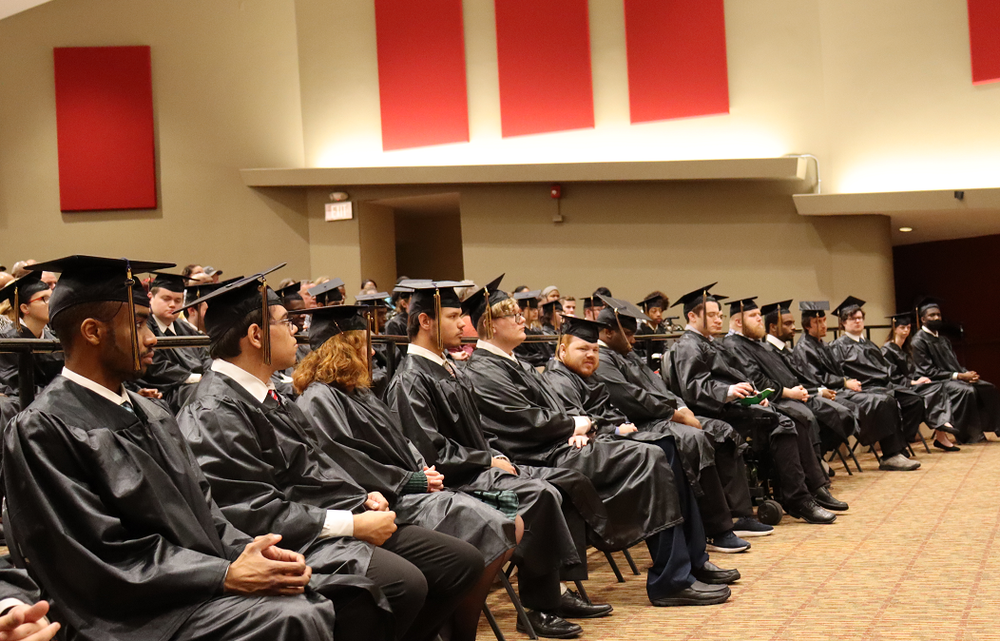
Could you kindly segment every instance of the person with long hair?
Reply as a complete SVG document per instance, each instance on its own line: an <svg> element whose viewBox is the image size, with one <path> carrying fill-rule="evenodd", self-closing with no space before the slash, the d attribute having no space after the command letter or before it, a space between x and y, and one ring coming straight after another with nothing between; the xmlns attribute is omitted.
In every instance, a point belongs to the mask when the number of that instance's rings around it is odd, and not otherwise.
<svg viewBox="0 0 1000 641"><path fill-rule="evenodd" d="M478 584L470 590L454 616L451 638L456 641L474 639L483 604L496 574L512 556L521 522L516 514L517 500L515 494L480 496L492 499L493 506L471 495L446 489L444 475L426 463L414 446L406 439L388 407L371 389L372 379L368 366L366 320L358 306L313 309L310 339L313 351L297 368L293 377L299 397L297 404L311 420L320 446L326 450L337 444L367 453L372 459L398 470L395 482L400 486L399 495L393 507L401 520L453 536L470 543L482 552L487 565ZM344 460L340 463L355 477L368 473L355 460Z"/></svg>

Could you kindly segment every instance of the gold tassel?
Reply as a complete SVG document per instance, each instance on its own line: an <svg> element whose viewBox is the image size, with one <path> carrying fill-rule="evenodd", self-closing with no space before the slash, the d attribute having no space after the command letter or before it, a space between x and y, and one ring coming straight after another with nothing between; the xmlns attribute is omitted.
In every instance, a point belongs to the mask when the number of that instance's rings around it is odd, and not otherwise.
<svg viewBox="0 0 1000 641"><path fill-rule="evenodd" d="M366 316L366 359L369 379L370 381L373 375L372 338L373 314L373 310L369 307Z"/></svg>
<svg viewBox="0 0 1000 641"><path fill-rule="evenodd" d="M137 333L133 292L133 287L135 283L131 270L130 263L126 260L127 279L125 283L129 322L130 328L130 338L133 361L133 371L139 372L141 368L138 337Z"/></svg>
<svg viewBox="0 0 1000 641"><path fill-rule="evenodd" d="M13 319L18 329L21 315L20 313L19 286L15 286L14 290L13 305L14 318Z"/></svg>
<svg viewBox="0 0 1000 641"><path fill-rule="evenodd" d="M703 290L703 301L702 305L703 309L703 327L706 334L708 334L707 317L707 290Z"/></svg>
<svg viewBox="0 0 1000 641"><path fill-rule="evenodd" d="M268 303L267 288L266 282L261 278L259 289L261 294L262 308L262 319L261 323L262 333L262 341L263 359L265 365L271 365L270 323L270 319Z"/></svg>
<svg viewBox="0 0 1000 641"><path fill-rule="evenodd" d="M492 319L492 315L490 303L490 293L487 287L485 294L485 302L486 306L485 317L486 321L484 325L486 331L487 339L491 341L494 337L494 333Z"/></svg>
<svg viewBox="0 0 1000 641"><path fill-rule="evenodd" d="M438 351L443 354L444 349L441 325L441 317L442 311L441 302L441 298L439 289L435 289L434 298L437 335L437 343Z"/></svg>

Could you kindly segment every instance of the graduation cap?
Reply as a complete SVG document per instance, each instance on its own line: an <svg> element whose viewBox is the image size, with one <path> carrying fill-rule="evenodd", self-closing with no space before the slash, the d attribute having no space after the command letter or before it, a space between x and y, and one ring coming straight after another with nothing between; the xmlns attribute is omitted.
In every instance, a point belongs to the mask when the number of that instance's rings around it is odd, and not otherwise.
<svg viewBox="0 0 1000 641"><path fill-rule="evenodd" d="M18 279L13 280L0 290L0 302L5 301L9 301L15 314L15 320L20 314L19 308L21 304L30 302L32 296L37 293L49 290L48 284L41 280L41 272L29 272L28 274Z"/></svg>
<svg viewBox="0 0 1000 641"><path fill-rule="evenodd" d="M500 284L505 274L501 275L469 296L461 305L463 312L469 315L474 327L478 327L479 320L485 316L486 320L484 327L488 341L493 338L493 321L491 307L509 298L507 293L499 289Z"/></svg>
<svg viewBox="0 0 1000 641"><path fill-rule="evenodd" d="M594 297L584 297L581 302L583 310L592 309L594 306Z"/></svg>
<svg viewBox="0 0 1000 641"><path fill-rule="evenodd" d="M862 308L867 301L851 296L848 296L833 312L842 319Z"/></svg>
<svg viewBox="0 0 1000 641"><path fill-rule="evenodd" d="M909 326L913 324L915 315L912 311L899 313L886 317L886 318L891 320L893 329L897 327Z"/></svg>
<svg viewBox="0 0 1000 641"><path fill-rule="evenodd" d="M446 308L462 308L462 303L455 289L457 287L466 286L460 281L404 280L399 284L413 289L408 310L408 315L413 316L425 313L434 315L437 328L437 343L439 351L444 349L440 329L441 309Z"/></svg>
<svg viewBox="0 0 1000 641"><path fill-rule="evenodd" d="M310 295L314 297L319 305L324 306L343 301L344 297L339 288L344 286L344 282L341 278L336 278L315 286L307 290Z"/></svg>
<svg viewBox="0 0 1000 641"><path fill-rule="evenodd" d="M645 312L652 307L662 308L667 299L662 295L658 293L654 293L639 302L639 305Z"/></svg>
<svg viewBox="0 0 1000 641"><path fill-rule="evenodd" d="M191 306L191 302L195 301L200 298L215 290L228 285L242 278L242 276L237 277L216 283L212 282L201 283L187 286L184 290L185 294L186 307Z"/></svg>
<svg viewBox="0 0 1000 641"><path fill-rule="evenodd" d="M216 340L238 324L247 316L255 311L261 311L262 341L262 348L265 364L271 364L269 321L269 307L282 304L277 294L267 286L265 276L283 267L288 263L283 263L252 275L233 280L187 304L186 308L195 307L204 302L209 302L204 318L205 331L212 340Z"/></svg>
<svg viewBox="0 0 1000 641"><path fill-rule="evenodd" d="M367 314L372 308L360 305L337 305L316 308L297 310L288 313L292 315L311 315L309 338L310 347L314 350L319 349L326 341L335 336L348 331L364 331L370 329Z"/></svg>
<svg viewBox="0 0 1000 641"><path fill-rule="evenodd" d="M301 293L301 281L295 281L275 291L278 297L282 299L283 301L287 299L297 299L302 300Z"/></svg>
<svg viewBox="0 0 1000 641"><path fill-rule="evenodd" d="M560 312L564 310L561 304L558 300L552 300L541 305L543 315L553 315L556 311Z"/></svg>
<svg viewBox="0 0 1000 641"><path fill-rule="evenodd" d="M522 310L530 308L532 309L537 308L541 291L539 290L533 290L529 291L524 291L513 294L513 298L517 301L519 306Z"/></svg>
<svg viewBox="0 0 1000 641"><path fill-rule="evenodd" d="M639 321L652 321L644 312L634 305L626 301L603 295L597 296L606 307L602 309L597 318L597 322L611 329L616 327L624 332L626 325L633 332L637 329ZM626 319L623 324L622 316Z"/></svg>
<svg viewBox="0 0 1000 641"><path fill-rule="evenodd" d="M944 301L939 298L931 296L924 296L919 299L916 305L916 308L920 317L930 309L935 308L941 309L940 308Z"/></svg>
<svg viewBox="0 0 1000 641"><path fill-rule="evenodd" d="M561 333L567 335L571 335L581 339L589 343L598 343L600 330L605 327L602 323L567 315L562 315Z"/></svg>
<svg viewBox="0 0 1000 641"><path fill-rule="evenodd" d="M156 271L152 273L156 276L150 285L150 290L157 288L161 288L176 293L183 293L185 289L186 278L182 275Z"/></svg>
<svg viewBox="0 0 1000 641"><path fill-rule="evenodd" d="M364 308L369 319L372 324L371 332L376 333L380 332L378 313L374 312L378 307L388 308L387 300L391 295L387 292L377 292L372 294L363 294L355 297L355 305Z"/></svg>
<svg viewBox="0 0 1000 641"><path fill-rule="evenodd" d="M757 296L736 300L730 302L730 310L729 312L730 316L734 316L738 314L742 314L743 312L758 309L758 305L755 303Z"/></svg>
<svg viewBox="0 0 1000 641"><path fill-rule="evenodd" d="M800 301L798 307L801 313L803 322L813 318L824 317L829 309L829 301Z"/></svg>
<svg viewBox="0 0 1000 641"><path fill-rule="evenodd" d="M67 309L81 304L103 302L120 302L126 304L129 321L134 372L141 369L139 343L135 320L135 305L149 306L148 295L135 275L173 267L175 263L161 262L134 261L124 258L119 259L78 255L26 266L28 270L34 272L55 272L61 274L49 303L50 320L54 320L59 314Z"/></svg>
<svg viewBox="0 0 1000 641"><path fill-rule="evenodd" d="M774 303L762 306L761 311L762 315L766 315L778 312L783 313L790 312L792 298L784 301Z"/></svg>
<svg viewBox="0 0 1000 641"><path fill-rule="evenodd" d="M712 288L717 285L717 281L712 284L699 288L688 293L679 298L670 308L681 305L685 315L694 310L697 306L702 305L710 301L718 303L726 298L725 296L720 296L709 293Z"/></svg>

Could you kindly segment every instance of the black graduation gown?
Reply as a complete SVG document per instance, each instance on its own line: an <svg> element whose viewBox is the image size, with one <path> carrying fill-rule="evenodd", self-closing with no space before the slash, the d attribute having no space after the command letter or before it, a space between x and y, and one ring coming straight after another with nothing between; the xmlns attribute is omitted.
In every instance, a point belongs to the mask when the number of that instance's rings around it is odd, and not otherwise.
<svg viewBox="0 0 1000 641"><path fill-rule="evenodd" d="M521 360L534 366L544 366L553 355L554 351L552 344L546 343L531 343L525 342L514 349L515 355ZM550 335L554 332L546 332L544 328L526 328L525 331L526 336Z"/></svg>
<svg viewBox="0 0 1000 641"><path fill-rule="evenodd" d="M512 490L519 500L518 513L525 522L525 531L518 548L520 559L537 575L552 570L585 569L586 525L599 538L607 529L607 514L595 489L587 478L575 471L518 465L518 476L512 475L492 466L492 458L504 454L490 445L484 432L471 388L462 384L464 373L456 371L454 377L442 366L421 356L408 356L390 383L387 393L387 402L398 426L428 464L444 474L451 489L477 491Z"/></svg>
<svg viewBox="0 0 1000 641"><path fill-rule="evenodd" d="M12 565L10 555L0 557L0 600L11 598L17 599L28 605L35 603L40 599L40 593L38 588L25 570L16 568Z"/></svg>
<svg viewBox="0 0 1000 641"><path fill-rule="evenodd" d="M383 329L383 335L392 336L407 336L407 313L399 313L389 318ZM396 347L396 367L398 368L401 363L407 355L407 344L404 343Z"/></svg>
<svg viewBox="0 0 1000 641"><path fill-rule="evenodd" d="M896 386L892 384L890 376L890 366L877 345L868 339L863 338L857 342L845 333L832 343L831 348L834 355L840 362L844 372L848 376L856 379L862 384L862 392L887 394L898 404L901 421L898 425L907 441L915 437L926 414L923 398L908 386Z"/></svg>
<svg viewBox="0 0 1000 641"><path fill-rule="evenodd" d="M60 373L64 364L64 357L62 352L34 353L34 383L36 394L40 391ZM20 379L19 372L19 353L0 353L0 387L5 386L9 388L12 394L17 394L19 390ZM19 323L0 332L0 338L11 339L33 339L37 338L27 327ZM53 340L57 338L46 325L43 329L41 339Z"/></svg>
<svg viewBox="0 0 1000 641"><path fill-rule="evenodd" d="M194 393L196 385L185 383L192 373L202 374L208 371L211 363L207 348L203 347L169 349L154 349L153 362L137 383L142 387L157 389L163 394L163 399L175 413L185 405ZM176 320L171 324L176 336L203 336L188 323ZM166 336L160 330L154 317L150 315L146 324L158 339Z"/></svg>
<svg viewBox="0 0 1000 641"><path fill-rule="evenodd" d="M533 367L477 348L468 361L467 373L476 393L476 402L487 429L497 435L500 448L516 462L577 470L590 479L602 499L608 514L609 530L605 537L608 542L623 547L631 546L681 522L677 486L665 454L659 447L608 436L596 436L584 448L577 448L567 443L574 431L574 420L564 409L542 376Z"/></svg>
<svg viewBox="0 0 1000 641"><path fill-rule="evenodd" d="M875 389L858 392L846 388L845 383L848 378L839 359L834 353L830 345L803 332L792 352L791 359L800 378L806 386L812 388L825 387L836 392L838 402L854 408L858 417L860 428L858 439L865 446L871 445L901 428L902 418L899 406L895 399L884 392Z"/></svg>
<svg viewBox="0 0 1000 641"><path fill-rule="evenodd" d="M636 343L633 348L636 354L645 362L648 354L644 337L650 335L658 335L668 333L667 326L662 322L653 327L645 322L640 322L635 333ZM658 342L651 342L651 350L654 356L661 355L666 352L667 346L666 342L656 341Z"/></svg>
<svg viewBox="0 0 1000 641"><path fill-rule="evenodd" d="M697 414L720 419L730 424L744 437L749 437L756 451L766 450L771 436L782 434L796 434L796 427L792 420L780 414L770 407L740 405L737 401L726 401L729 387L742 382L751 382L748 376L733 367L729 360L719 347L697 332L686 330L671 348L669 362L672 391L677 395Z"/></svg>
<svg viewBox="0 0 1000 641"><path fill-rule="evenodd" d="M195 613L231 613L236 605L245 609L241 616L257 624L257 631L244 634L240 639L277 639L273 623L282 611L317 596L254 598L223 595L222 588L228 568L251 539L226 520L213 499L207 482L169 413L135 394L128 393L136 415L60 375L8 426L4 436L4 472L8 512L5 524L16 561L24 563L51 603L50 617L80 638L94 641L168 639ZM325 612L332 632L333 606L324 600L315 606Z"/></svg>
<svg viewBox="0 0 1000 641"><path fill-rule="evenodd" d="M958 430L960 439L965 442L977 442L983 439L983 432L992 431L1000 435L1000 398L994 385L982 380L975 383L970 383L951 378L954 373L967 371L959 362L949 339L941 335L935 336L922 328L914 332L911 344L916 376L927 376L933 381L941 381L950 402L953 426Z"/></svg>
<svg viewBox="0 0 1000 641"><path fill-rule="evenodd" d="M387 405L366 388L349 393L331 385L314 381L296 402L312 423L321 448L353 475L362 464L358 457L345 458L337 455L344 450L335 444L366 453L371 459L402 472L404 483L425 465L423 458L397 427ZM513 547L515 542L514 523L500 512L470 495L446 489L440 492L403 494L393 502L392 508L410 523L450 535L470 543L480 550L489 564Z"/></svg>
<svg viewBox="0 0 1000 641"><path fill-rule="evenodd" d="M945 381L933 381L912 386L912 381L919 378L915 373L915 368L911 354L906 352L893 341L889 341L880 349L889 367L890 382L893 386L899 388L907 387L921 396L924 400L926 411L925 421L931 429L942 429L948 422L953 424L949 399L945 387Z"/></svg>

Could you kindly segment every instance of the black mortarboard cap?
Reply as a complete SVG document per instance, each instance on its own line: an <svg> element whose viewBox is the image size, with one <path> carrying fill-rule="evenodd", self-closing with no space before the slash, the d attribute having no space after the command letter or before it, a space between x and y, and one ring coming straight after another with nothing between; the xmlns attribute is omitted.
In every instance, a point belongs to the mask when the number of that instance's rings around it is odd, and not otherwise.
<svg viewBox="0 0 1000 641"><path fill-rule="evenodd" d="M296 281L274 291L281 300L297 298L302 300L301 293L301 281Z"/></svg>
<svg viewBox="0 0 1000 641"><path fill-rule="evenodd" d="M182 275L156 271L152 273L156 276L150 285L150 289L161 288L176 293L183 293L185 289L186 278Z"/></svg>
<svg viewBox="0 0 1000 641"><path fill-rule="evenodd" d="M356 305L360 305L368 307L375 307L380 306L387 307L387 300L391 295L387 292L376 292L378 293L366 294L362 294L355 297Z"/></svg>
<svg viewBox="0 0 1000 641"><path fill-rule="evenodd" d="M316 298L317 303L324 306L345 300L343 294L339 288L344 285L344 281L338 277L315 286L307 290L309 294Z"/></svg>
<svg viewBox="0 0 1000 641"><path fill-rule="evenodd" d="M541 306L544 315L548 315L552 314L557 311L562 312L563 308L559 300L553 300L545 303Z"/></svg>
<svg viewBox="0 0 1000 641"><path fill-rule="evenodd" d="M756 296L732 301L729 302L730 308L729 313L731 317L746 311L750 311L758 308L756 301Z"/></svg>
<svg viewBox="0 0 1000 641"><path fill-rule="evenodd" d="M663 305L666 301L665 297L659 294L653 294L639 302L639 306L644 310L647 310L652 307L658 307L662 309Z"/></svg>
<svg viewBox="0 0 1000 641"><path fill-rule="evenodd" d="M605 327L602 323L598 322L566 315L562 315L563 321L561 327L561 333L571 335L581 339L589 343L594 343L598 342L600 330Z"/></svg>
<svg viewBox="0 0 1000 641"><path fill-rule="evenodd" d="M537 308L541 291L542 290L532 290L530 291L524 291L513 294L513 298L517 301L519 306L522 310L530 308Z"/></svg>
<svg viewBox="0 0 1000 641"><path fill-rule="evenodd" d="M939 298L931 296L924 296L918 300L916 307L921 315L931 308L940 308L944 301Z"/></svg>
<svg viewBox="0 0 1000 641"><path fill-rule="evenodd" d="M369 328L365 312L371 308L361 305L338 305L299 310L288 313L293 314L308 314L312 317L309 328L309 343L312 350L317 350L329 339L344 332L353 331L364 331Z"/></svg>
<svg viewBox="0 0 1000 641"><path fill-rule="evenodd" d="M37 272L47 271L61 273L60 278L53 292L49 307L50 318L54 319L64 310L79 304L98 302L120 302L149 307L149 299L136 275L176 266L175 263L139 261L77 255L27 266L30 271Z"/></svg>
<svg viewBox="0 0 1000 641"><path fill-rule="evenodd" d="M823 317L830 308L829 301L800 301L798 307L803 319L809 319Z"/></svg>
<svg viewBox="0 0 1000 641"><path fill-rule="evenodd" d="M848 296L834 311L834 314L842 318L849 314L853 313L865 305L866 301L852 296Z"/></svg>
<svg viewBox="0 0 1000 641"><path fill-rule="evenodd" d="M235 282L243 277L238 275L237 277L216 283L212 282L201 283L190 285L185 288L185 307L190 306L192 302L207 295L211 292Z"/></svg>
<svg viewBox="0 0 1000 641"><path fill-rule="evenodd" d="M710 290L718 283L716 282L692 291L679 298L671 307L682 305L685 316L702 303L712 301L718 303L727 297L711 294Z"/></svg>
<svg viewBox="0 0 1000 641"><path fill-rule="evenodd" d="M28 274L20 278L13 280L0 290L0 302L5 301L9 301L16 315L19 315L19 305L28 303L35 294L49 289L49 285L41 280L41 272L29 272Z"/></svg>
<svg viewBox="0 0 1000 641"><path fill-rule="evenodd" d="M885 318L892 320L894 326L905 326L912 325L914 321L914 312L910 311L906 312L898 313Z"/></svg>
<svg viewBox="0 0 1000 641"><path fill-rule="evenodd" d="M619 327L633 331L637 329L639 321L647 321L651 320L644 312L630 302L608 296L600 295L598 297L606 307L598 314L597 321L602 324L613 329Z"/></svg>
<svg viewBox="0 0 1000 641"><path fill-rule="evenodd" d="M584 310L593 308L593 297L583 297L582 300L582 307Z"/></svg>
<svg viewBox="0 0 1000 641"><path fill-rule="evenodd" d="M435 304L435 293L439 294L441 307L456 308L463 307L454 287L463 286L460 281L407 280L399 284L409 287L413 290L410 301L409 315L424 313L436 313Z"/></svg>
<svg viewBox="0 0 1000 641"><path fill-rule="evenodd" d="M205 331L213 341L220 337L227 331L238 325L246 316L255 311L260 311L262 318L261 323L269 323L269 315L264 313L264 308L282 304L275 292L266 286L265 276L285 266L285 262L255 274L234 280L187 304L186 307L193 307L205 302L209 303L204 317ZM263 349L265 363L270 364L270 348L269 331L264 331Z"/></svg>
<svg viewBox="0 0 1000 641"><path fill-rule="evenodd" d="M761 307L761 313L765 315L776 312L780 310L781 313L790 312L790 307L793 299L788 299L788 300L772 303Z"/></svg>
<svg viewBox="0 0 1000 641"><path fill-rule="evenodd" d="M463 312L469 315L474 327L478 327L479 320L487 313L487 296L488 294L489 306L495 305L509 298L507 293L499 289L500 284L505 275L503 274L498 277L466 298L462 305ZM487 338L492 338L492 325L486 326Z"/></svg>

